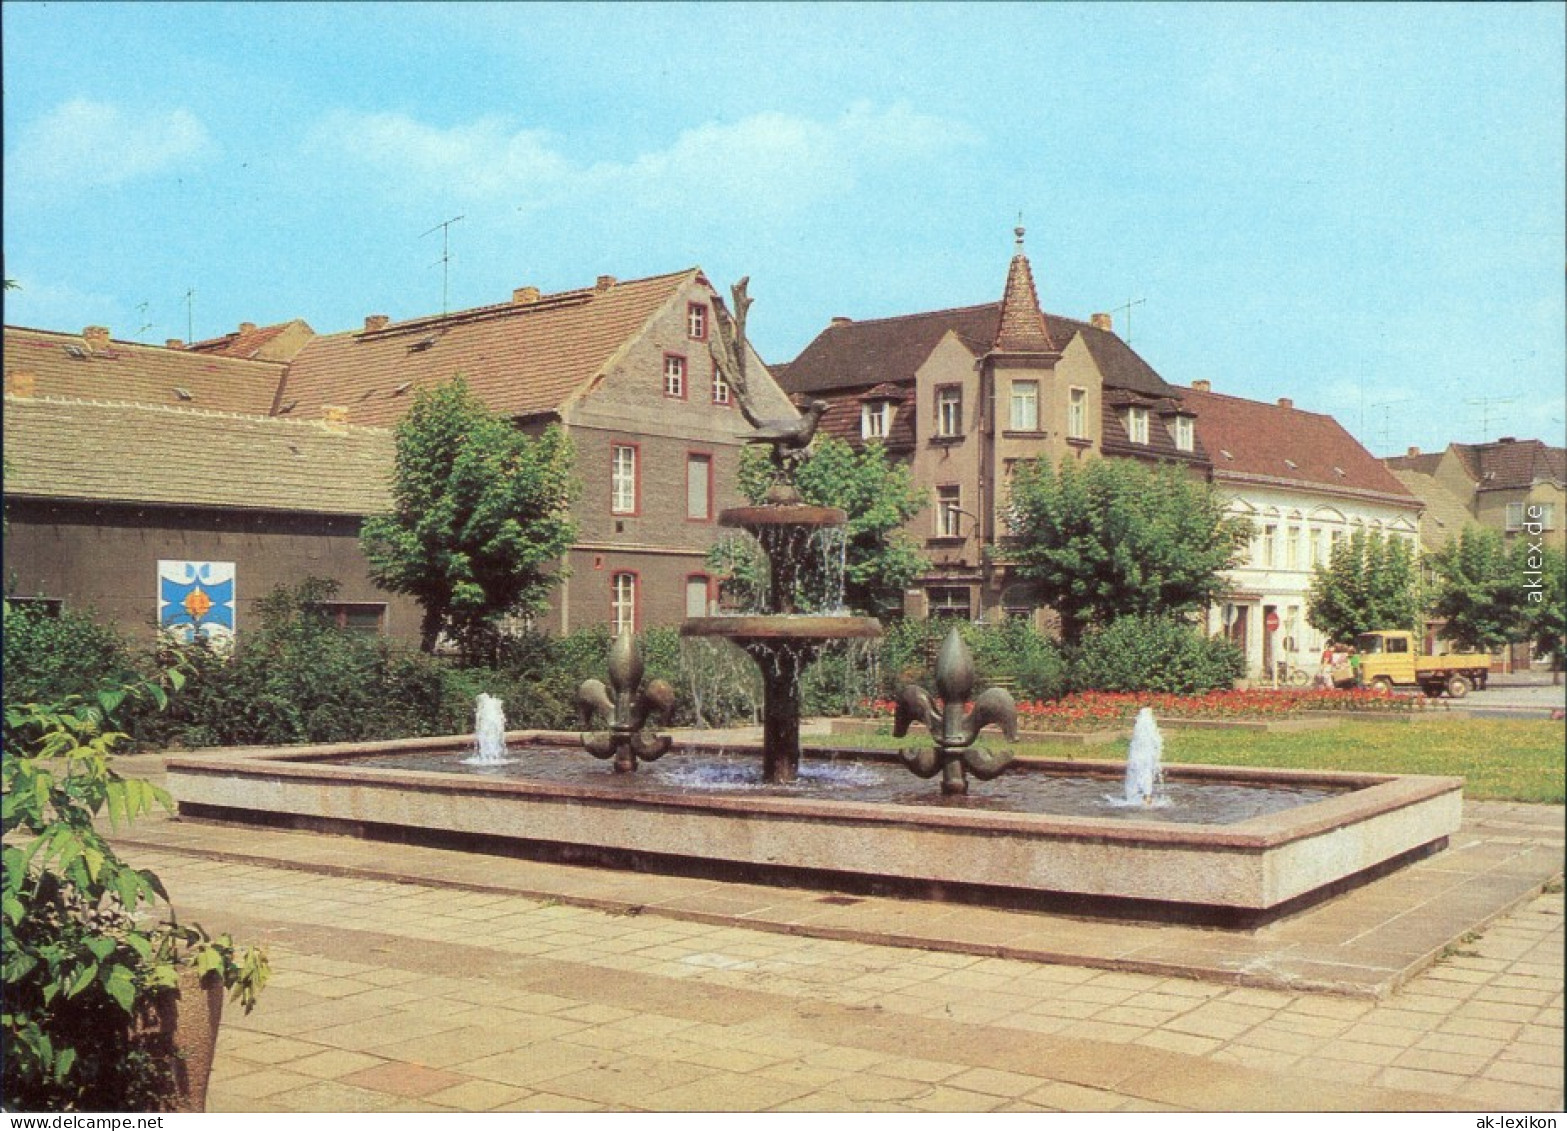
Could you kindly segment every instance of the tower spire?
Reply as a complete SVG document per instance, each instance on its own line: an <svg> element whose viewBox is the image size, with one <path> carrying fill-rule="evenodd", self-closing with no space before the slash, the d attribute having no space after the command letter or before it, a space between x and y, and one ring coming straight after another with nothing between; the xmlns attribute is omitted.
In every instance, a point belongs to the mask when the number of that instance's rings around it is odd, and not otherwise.
<svg viewBox="0 0 1567 1131"><path fill-rule="evenodd" d="M1011 262L1002 302L996 338L992 348L994 352L1056 353L1056 346L1051 338L1038 299L1029 261L1024 251L1024 230L1021 213L1015 231L1015 253Z"/></svg>

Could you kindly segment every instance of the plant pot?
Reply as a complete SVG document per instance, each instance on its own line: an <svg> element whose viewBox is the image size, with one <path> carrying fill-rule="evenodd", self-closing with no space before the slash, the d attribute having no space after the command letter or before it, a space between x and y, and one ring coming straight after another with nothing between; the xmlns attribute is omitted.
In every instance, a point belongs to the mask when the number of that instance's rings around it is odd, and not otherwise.
<svg viewBox="0 0 1567 1131"><path fill-rule="evenodd" d="M216 973L202 977L193 969L181 970L177 989L165 991L139 1008L130 1033L131 1047L145 1052L169 1066L168 1091L159 1107L164 1111L204 1113L209 1077L214 1061L225 988Z"/></svg>

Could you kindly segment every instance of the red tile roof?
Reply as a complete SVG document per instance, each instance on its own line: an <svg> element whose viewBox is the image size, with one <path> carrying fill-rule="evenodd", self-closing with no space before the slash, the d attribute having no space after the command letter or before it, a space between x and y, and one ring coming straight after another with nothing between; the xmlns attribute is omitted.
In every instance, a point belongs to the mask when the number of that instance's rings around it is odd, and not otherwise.
<svg viewBox="0 0 1567 1131"><path fill-rule="evenodd" d="M1183 451L1177 447L1170 427L1177 410L1192 411L1190 407L1169 398L1146 398L1118 391L1114 397L1108 394L1102 399L1101 416L1101 452L1108 456L1120 456L1145 460L1162 460L1205 465L1218 459L1216 454L1205 447L1200 423L1194 428L1193 451ZM1149 412L1148 443L1142 444L1132 442L1123 422L1122 408L1133 404L1145 406Z"/></svg>
<svg viewBox="0 0 1567 1131"><path fill-rule="evenodd" d="M825 393L820 396L830 404L820 421L818 431L859 447L864 441L862 435L862 408L871 398L892 400L893 417L891 429L882 442L889 451L908 451L915 446L915 426L914 392L912 384L902 385L885 383L870 390L851 390Z"/></svg>
<svg viewBox="0 0 1567 1131"><path fill-rule="evenodd" d="M1452 444L1470 469L1478 490L1526 489L1539 481L1550 480L1567 485L1567 449L1551 447L1538 440L1508 440L1476 445Z"/></svg>
<svg viewBox="0 0 1567 1131"><path fill-rule="evenodd" d="M98 338L90 340L79 335L6 326L4 330L5 390L27 396L136 402L261 415L269 413L285 368L280 362L247 360Z"/></svg>
<svg viewBox="0 0 1567 1131"><path fill-rule="evenodd" d="M1012 258L998 320L998 328L992 347L998 352L1055 352L1056 348L1041 310L1028 258L1020 252Z"/></svg>
<svg viewBox="0 0 1567 1131"><path fill-rule="evenodd" d="M1347 494L1370 494L1414 505L1418 500L1383 463L1361 446L1333 417L1288 407L1196 390L1180 390L1184 406L1197 412L1196 430L1211 460L1215 479L1229 478L1301 486Z"/></svg>
<svg viewBox="0 0 1567 1131"><path fill-rule="evenodd" d="M413 390L445 382L460 373L490 409L518 417L555 412L599 375L632 338L700 269L692 268L682 272L543 296L532 302L514 302L388 324L384 328L317 336L291 363L278 408L295 417L319 417L328 405L347 407L349 421L356 424L390 425L405 413Z"/></svg>
<svg viewBox="0 0 1567 1131"><path fill-rule="evenodd" d="M861 388L887 382L909 381L946 334L954 333L977 358L988 352L999 337L1003 304L993 303L874 320L837 322L823 330L792 363L771 368L776 380L791 393ZM1141 357L1112 332L1057 315L1044 314L1049 339L1060 349L1079 335L1104 375L1107 386L1132 389L1153 396L1172 396L1172 389Z"/></svg>
<svg viewBox="0 0 1567 1131"><path fill-rule="evenodd" d="M291 330L299 331L306 337L314 333L304 320L295 319L291 321L262 327L249 323L242 323L238 331L215 338L193 343L185 347L187 352L221 355L240 358L262 358L270 360L288 360L288 357L279 357L263 352L282 335Z"/></svg>

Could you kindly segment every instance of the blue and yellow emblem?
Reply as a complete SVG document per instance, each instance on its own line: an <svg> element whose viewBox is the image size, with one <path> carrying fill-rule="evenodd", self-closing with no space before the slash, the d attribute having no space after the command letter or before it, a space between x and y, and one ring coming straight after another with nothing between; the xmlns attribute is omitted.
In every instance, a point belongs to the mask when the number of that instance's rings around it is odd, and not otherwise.
<svg viewBox="0 0 1567 1131"><path fill-rule="evenodd" d="M231 638L235 630L235 563L209 562L159 561L159 625L161 630L172 633L188 642L198 634L210 640Z"/></svg>

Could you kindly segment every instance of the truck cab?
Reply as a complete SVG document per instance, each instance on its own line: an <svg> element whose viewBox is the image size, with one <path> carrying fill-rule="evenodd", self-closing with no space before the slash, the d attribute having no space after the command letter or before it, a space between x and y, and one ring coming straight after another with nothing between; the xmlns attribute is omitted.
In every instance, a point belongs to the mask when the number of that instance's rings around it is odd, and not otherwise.
<svg viewBox="0 0 1567 1131"><path fill-rule="evenodd" d="M1489 657L1481 654L1462 654L1428 657L1420 654L1412 633L1398 630L1379 630L1355 636L1354 645L1359 655L1359 684L1387 692L1399 687L1419 687L1432 699L1445 693L1453 698L1462 698L1475 688L1484 688L1489 670Z"/></svg>

